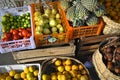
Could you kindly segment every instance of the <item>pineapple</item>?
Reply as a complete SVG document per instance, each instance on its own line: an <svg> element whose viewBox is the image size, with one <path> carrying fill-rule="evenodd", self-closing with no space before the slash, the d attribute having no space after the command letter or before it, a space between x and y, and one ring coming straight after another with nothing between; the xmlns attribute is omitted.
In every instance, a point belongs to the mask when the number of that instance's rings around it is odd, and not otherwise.
<svg viewBox="0 0 120 80"><path fill-rule="evenodd" d="M94 15L90 15L86 21L86 23L88 26L92 26L97 24L99 22L98 17Z"/></svg>
<svg viewBox="0 0 120 80"><path fill-rule="evenodd" d="M70 2L66 0L60 0L60 2L61 6L64 11L68 11L67 10L70 6Z"/></svg>
<svg viewBox="0 0 120 80"><path fill-rule="evenodd" d="M89 12L80 2L76 4L76 9L75 14L76 12L76 17L82 20L84 20L89 16Z"/></svg>
<svg viewBox="0 0 120 80"><path fill-rule="evenodd" d="M81 0L82 5L87 9L90 11L94 11L96 8L99 2L97 1L99 0Z"/></svg>
<svg viewBox="0 0 120 80"><path fill-rule="evenodd" d="M66 16L69 21L73 22L75 16L75 12L76 6L72 6L69 8L68 9L66 13Z"/></svg>
<svg viewBox="0 0 120 80"><path fill-rule="evenodd" d="M105 7L102 5L100 5L93 11L96 16L99 17L100 17L106 14Z"/></svg>

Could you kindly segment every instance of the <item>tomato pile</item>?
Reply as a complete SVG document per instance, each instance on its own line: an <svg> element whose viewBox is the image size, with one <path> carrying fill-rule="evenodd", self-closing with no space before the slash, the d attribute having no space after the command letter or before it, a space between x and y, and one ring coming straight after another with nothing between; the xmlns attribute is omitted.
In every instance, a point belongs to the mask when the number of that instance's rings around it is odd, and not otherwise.
<svg viewBox="0 0 120 80"><path fill-rule="evenodd" d="M8 32L4 33L2 40L3 42L8 41L16 40L25 38L29 38L32 34L31 33L31 28L24 28L26 29L22 28L18 28L20 29L11 29L10 32Z"/></svg>
<svg viewBox="0 0 120 80"><path fill-rule="evenodd" d="M2 40L3 42L7 41L18 40L19 39L30 38L31 34L32 36L31 30L30 15L30 13L20 14L22 15L17 15L13 16L12 14L8 13L7 13L3 16L2 17L2 22L1 20L2 27L1 25L2 29L2 34L3 32L2 36Z"/></svg>

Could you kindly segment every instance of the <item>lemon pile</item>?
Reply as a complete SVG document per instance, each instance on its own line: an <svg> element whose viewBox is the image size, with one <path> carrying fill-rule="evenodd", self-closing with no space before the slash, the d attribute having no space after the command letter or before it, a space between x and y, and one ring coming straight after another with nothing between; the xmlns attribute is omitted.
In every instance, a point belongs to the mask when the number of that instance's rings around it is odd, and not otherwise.
<svg viewBox="0 0 120 80"><path fill-rule="evenodd" d="M39 70L34 66L28 66L26 67L25 67L23 71L11 70L7 73L1 73L0 76L0 80L14 80L12 79L19 80L38 80L38 76Z"/></svg>
<svg viewBox="0 0 120 80"><path fill-rule="evenodd" d="M56 61L55 59L54 65L54 69L55 67L56 71L51 73L47 72L49 73L43 73L42 76L42 80L89 80L89 76L88 73L83 65L79 63L74 63L76 62L70 59L61 60L63 59L57 59Z"/></svg>

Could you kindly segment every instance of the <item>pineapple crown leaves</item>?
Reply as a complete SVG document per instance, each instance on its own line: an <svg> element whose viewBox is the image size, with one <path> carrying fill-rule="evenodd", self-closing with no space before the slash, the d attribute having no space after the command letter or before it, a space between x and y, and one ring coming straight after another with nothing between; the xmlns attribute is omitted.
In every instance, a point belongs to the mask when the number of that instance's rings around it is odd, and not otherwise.
<svg viewBox="0 0 120 80"><path fill-rule="evenodd" d="M89 17L85 20L87 21L85 21L88 26L91 26L96 25L99 21L98 17L95 15L91 13L91 15L89 15Z"/></svg>
<svg viewBox="0 0 120 80"><path fill-rule="evenodd" d="M82 2L78 2L76 5L76 11L75 9L76 16L74 16L80 19L85 20L89 15L89 11L80 3Z"/></svg>
<svg viewBox="0 0 120 80"><path fill-rule="evenodd" d="M100 4L99 4L95 10L93 11L96 16L99 17L100 17L106 14L106 11L104 6Z"/></svg>
<svg viewBox="0 0 120 80"><path fill-rule="evenodd" d="M96 8L99 2L97 1L99 0L81 0L82 5L87 9L90 11L94 11Z"/></svg>

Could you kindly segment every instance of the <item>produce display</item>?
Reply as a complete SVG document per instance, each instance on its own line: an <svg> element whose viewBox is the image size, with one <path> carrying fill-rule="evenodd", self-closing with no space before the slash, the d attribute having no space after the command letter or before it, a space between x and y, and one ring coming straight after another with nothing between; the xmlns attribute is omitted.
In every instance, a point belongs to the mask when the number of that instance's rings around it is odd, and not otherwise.
<svg viewBox="0 0 120 80"><path fill-rule="evenodd" d="M36 27L35 28L35 34L39 34L37 35L42 34L50 34L63 33L65 31L63 26L61 22L61 16L58 10L59 9L57 9L54 7L45 7L47 8L43 8L43 10L39 11L36 9L37 11L34 12L34 19Z"/></svg>
<svg viewBox="0 0 120 80"><path fill-rule="evenodd" d="M100 51L101 51L103 56L103 60L108 69L115 74L119 76L120 76L120 38L112 38L110 39L100 47Z"/></svg>
<svg viewBox="0 0 120 80"><path fill-rule="evenodd" d="M101 4L105 6L106 10L107 16L113 20L114 21L118 23L120 23L120 0L99 0Z"/></svg>
<svg viewBox="0 0 120 80"><path fill-rule="evenodd" d="M44 63L43 65L42 72L41 76L42 80L90 80L89 74L85 67L84 67L82 63L76 61L70 58L66 59L68 58L64 59L60 58L53 58L55 59L51 59L51 60Z"/></svg>
<svg viewBox="0 0 120 80"><path fill-rule="evenodd" d="M25 67L24 66L23 70L21 69L17 69L15 68L19 66L14 66L14 68L10 70L9 70L6 72L1 73L2 71L0 73L0 80L39 80L38 77L39 73L39 69L37 65L29 65ZM2 70L3 66L2 68L0 66L1 71ZM20 66L23 67L23 66L24 65Z"/></svg>
<svg viewBox="0 0 120 80"><path fill-rule="evenodd" d="M66 16L71 26L72 25L74 27L86 26L90 26L95 25L99 23L99 19L98 18L104 15L105 15L106 12L104 6L99 3L98 0L76 0L72 1L68 0L69 1L65 0L60 0L61 5L64 10L65 10L66 14Z"/></svg>
<svg viewBox="0 0 120 80"><path fill-rule="evenodd" d="M2 40L3 42L8 41L16 40L26 38L30 38L31 34L32 36L31 29L31 24L30 17L30 13L27 13L19 15L12 15L11 13L7 13L3 16L2 17L2 22L1 20L2 30Z"/></svg>

